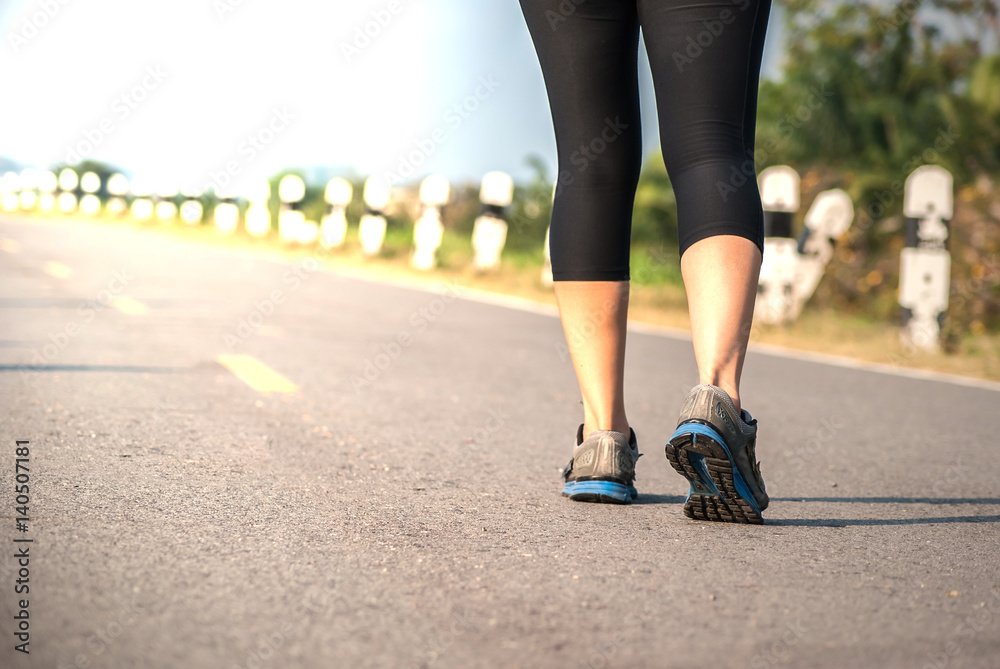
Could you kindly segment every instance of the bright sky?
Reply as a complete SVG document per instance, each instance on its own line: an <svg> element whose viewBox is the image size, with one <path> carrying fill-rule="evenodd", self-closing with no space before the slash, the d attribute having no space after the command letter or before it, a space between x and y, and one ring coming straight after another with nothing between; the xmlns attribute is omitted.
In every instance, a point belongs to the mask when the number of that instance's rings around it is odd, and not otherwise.
<svg viewBox="0 0 1000 669"><path fill-rule="evenodd" d="M412 171L413 179L437 171L454 180L478 180L487 170L505 170L519 180L531 175L523 160L535 152L555 171L555 146L541 73L516 0L160 0L3 0L0 4L0 83L5 104L0 107L0 155L39 168L80 155L105 161L156 180L198 186L230 180L240 189L283 168L328 166L341 173L399 173L409 155L421 146L428 159ZM643 73L645 144L650 151L657 143L648 71ZM769 77L778 74L779 17L773 14L764 70ZM380 16L384 24L368 42L355 42L357 30ZM457 115L454 106L468 100L468 111Z"/></svg>

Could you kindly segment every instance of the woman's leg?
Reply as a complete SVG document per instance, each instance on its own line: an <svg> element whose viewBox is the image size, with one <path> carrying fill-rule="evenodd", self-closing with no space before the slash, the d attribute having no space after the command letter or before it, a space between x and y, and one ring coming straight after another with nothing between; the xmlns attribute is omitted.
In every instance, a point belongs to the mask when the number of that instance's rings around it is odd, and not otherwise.
<svg viewBox="0 0 1000 669"><path fill-rule="evenodd" d="M752 155L757 81L768 7L767 0L682 0L639 0L639 10L656 89L663 154L677 200L681 266L689 301L694 346L701 381L684 400L677 427L666 446L666 456L675 470L691 482L683 512L693 519L760 524L769 502L756 458L757 421L739 407L739 381L749 335L763 244L763 215Z"/></svg>
<svg viewBox="0 0 1000 669"><path fill-rule="evenodd" d="M550 244L555 292L567 341L584 404L584 437L594 430L610 430L630 434L623 399L623 381L629 270L629 249L632 206L642 160L637 73L638 20L634 3L617 0L590 0L578 4L555 0L520 0L545 79L557 143L559 166L552 218Z"/></svg>
<svg viewBox="0 0 1000 669"><path fill-rule="evenodd" d="M677 197L681 266L689 303L694 346L701 382L719 386L729 394L740 410L739 383L750 331L763 245L763 216L753 160L753 143L759 70L770 1L690 0L680 3L657 0L639 0L639 12L653 73L664 158Z"/></svg>
<svg viewBox="0 0 1000 669"><path fill-rule="evenodd" d="M729 394L737 411L741 409L739 386L751 326L761 259L761 252L754 243L743 237L730 235L720 235L702 239L691 246L681 258L681 268L688 299L694 348L701 384L710 384L721 388Z"/></svg>
<svg viewBox="0 0 1000 669"><path fill-rule="evenodd" d="M568 347L580 388L584 409L584 438L595 430L609 430L629 434L629 425L624 406L624 367L629 286L627 281L609 282L568 281L553 283Z"/></svg>

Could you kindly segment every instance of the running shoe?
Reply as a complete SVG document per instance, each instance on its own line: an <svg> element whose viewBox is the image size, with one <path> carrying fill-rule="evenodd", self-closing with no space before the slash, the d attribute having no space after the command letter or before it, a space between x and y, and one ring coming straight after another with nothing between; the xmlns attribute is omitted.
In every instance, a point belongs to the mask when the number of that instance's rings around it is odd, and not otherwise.
<svg viewBox="0 0 1000 669"><path fill-rule="evenodd" d="M630 428L630 434L627 440L624 433L612 431L593 431L584 441L583 436L583 424L578 429L573 457L562 473L564 484L562 494L578 501L628 504L637 497L637 491L633 484L635 477L635 464L640 456L634 431Z"/></svg>
<svg viewBox="0 0 1000 669"><path fill-rule="evenodd" d="M755 453L757 421L746 411L737 412L729 394L716 386L703 384L695 387L685 400L676 430L665 447L666 455L673 468L690 482L690 490L684 506L684 514L693 519L726 522L763 524L762 514L769 502Z"/></svg>

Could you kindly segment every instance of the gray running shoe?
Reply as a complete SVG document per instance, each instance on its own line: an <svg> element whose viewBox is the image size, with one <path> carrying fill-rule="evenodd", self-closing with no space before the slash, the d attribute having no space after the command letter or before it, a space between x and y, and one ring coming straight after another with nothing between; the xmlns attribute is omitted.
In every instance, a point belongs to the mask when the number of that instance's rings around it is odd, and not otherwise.
<svg viewBox="0 0 1000 669"><path fill-rule="evenodd" d="M628 441L622 432L595 430L583 441L583 424L578 429L573 457L563 472L564 485L562 493L577 501L600 502L626 504L637 498L637 489L633 486L635 475L635 464L639 457L635 434L631 427Z"/></svg>
<svg viewBox="0 0 1000 669"><path fill-rule="evenodd" d="M693 519L743 523L763 524L762 514L769 502L755 453L757 422L745 409L738 414L730 397L725 391L713 385L703 384L694 388L685 400L676 429L666 446L666 456L676 471L689 480L690 490L684 506L684 514Z"/></svg>

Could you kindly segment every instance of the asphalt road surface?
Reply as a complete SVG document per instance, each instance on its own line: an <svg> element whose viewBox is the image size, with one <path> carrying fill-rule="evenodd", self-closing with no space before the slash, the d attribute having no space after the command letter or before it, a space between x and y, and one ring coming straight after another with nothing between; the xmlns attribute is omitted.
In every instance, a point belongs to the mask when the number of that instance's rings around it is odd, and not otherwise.
<svg viewBox="0 0 1000 669"><path fill-rule="evenodd" d="M1000 657L1000 384L916 378L752 351L745 370L744 403L761 423L758 455L772 500L763 527L692 522L680 511L687 487L662 455L683 397L697 379L689 340L639 327L630 334L626 376L629 416L639 439L638 502L628 507L569 502L558 485L582 412L559 321L547 310L494 305L456 284L407 287L330 272L308 256L294 261L218 248L127 226L5 217L0 219L0 544L0 666L7 667L297 668L336 667L998 667ZM26 443L28 498L16 499L18 439ZM15 650L26 633L30 655ZM18 521L25 500L30 521Z"/></svg>

